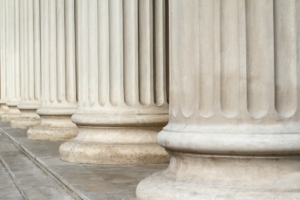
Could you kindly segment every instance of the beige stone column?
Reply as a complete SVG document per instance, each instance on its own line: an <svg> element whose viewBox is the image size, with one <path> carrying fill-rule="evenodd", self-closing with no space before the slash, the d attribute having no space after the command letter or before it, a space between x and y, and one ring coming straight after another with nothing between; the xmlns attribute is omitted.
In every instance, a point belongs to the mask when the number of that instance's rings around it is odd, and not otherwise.
<svg viewBox="0 0 300 200"><path fill-rule="evenodd" d="M41 124L28 130L28 139L45 140L60 140L69 139L76 136L78 132L75 124L71 122L71 115L77 110L76 91L76 79L75 56L75 35L74 4L74 0L58 0L54 1L50 0L40 0L41 16L41 60L42 82L42 105L37 111L41 118Z"/></svg>
<svg viewBox="0 0 300 200"><path fill-rule="evenodd" d="M63 143L60 147L61 158L66 161L80 163L121 164L133 164L160 163L168 161L168 156L164 149L158 146L156 142L156 135L168 121L168 107L166 89L166 55L165 24L165 1L131 0L104 0L100 1L94 0L78 0L77 5L78 46L79 90L79 109L72 117L72 121L79 127L79 134L76 138ZM154 1L159 8L159 12L154 12Z"/></svg>
<svg viewBox="0 0 300 200"><path fill-rule="evenodd" d="M6 56L7 52L6 29L6 17L7 13L6 6L6 0L0 0L0 18L1 16L0 23L0 62L0 76L1 78L0 83L1 87L0 88L1 92L0 99L0 115L1 115L8 112L8 107L6 104L8 100L7 93L7 67Z"/></svg>
<svg viewBox="0 0 300 200"><path fill-rule="evenodd" d="M299 24L300 2L296 0L220 0L197 0L193 1L179 0L171 0L170 5L170 44L171 80L170 121L158 135L158 143L169 152L171 159L168 169L154 174L141 182L137 188L137 199L240 199L300 199L300 99L300 50Z"/></svg>
<svg viewBox="0 0 300 200"><path fill-rule="evenodd" d="M9 112L6 113L0 116L3 121L10 121L20 116L20 112L17 107L19 104L21 99L20 96L20 56L20 46L19 17L19 0L9 0L5 3L7 3L7 13L8 11L7 20L7 47L6 49L8 54L7 58L8 80L8 100L6 104L9 108Z"/></svg>
<svg viewBox="0 0 300 200"><path fill-rule="evenodd" d="M41 89L40 87L41 83L40 74L41 70L40 69L41 65L40 60L40 15L39 0L24 0L20 2L21 7L20 14L22 15L20 18L20 25L21 33L20 37L21 49L21 96L22 100L18 107L21 112L21 116L11 121L11 126L14 128L20 128L27 129L30 127L40 124L40 118L36 111L40 106L41 102Z"/></svg>

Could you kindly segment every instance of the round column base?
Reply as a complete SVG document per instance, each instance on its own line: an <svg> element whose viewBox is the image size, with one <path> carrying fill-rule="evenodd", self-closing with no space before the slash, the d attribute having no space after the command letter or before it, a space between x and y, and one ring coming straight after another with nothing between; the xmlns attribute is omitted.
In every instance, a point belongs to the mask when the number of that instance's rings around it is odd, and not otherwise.
<svg viewBox="0 0 300 200"><path fill-rule="evenodd" d="M138 127L133 128L131 127L95 127L91 128L85 127L79 127L79 134L77 137L62 144L59 149L60 155L62 160L70 162L79 163L109 164L140 164L161 163L165 163L169 161L169 157L166 151L156 143L156 135L160 128Z"/></svg>
<svg viewBox="0 0 300 200"><path fill-rule="evenodd" d="M67 140L76 137L78 134L78 129L74 123L72 123L70 115L61 116L59 115L54 115L48 116L42 115L41 117L41 121L40 125L30 128L27 132L27 136L29 139L36 140L48 140L52 141Z"/></svg>
<svg viewBox="0 0 300 200"><path fill-rule="evenodd" d="M22 108L22 104L21 104L17 107L20 109L21 113L20 117L17 118L11 121L10 124L12 128L29 129L29 128L40 124L41 119L40 119L39 115L36 114L36 108Z"/></svg>
<svg viewBox="0 0 300 200"><path fill-rule="evenodd" d="M37 140L48 140L52 141L67 140L76 137L78 133L78 129L75 127L54 127L38 125L33 127L28 130L27 135L28 139Z"/></svg>
<svg viewBox="0 0 300 200"><path fill-rule="evenodd" d="M29 129L29 128L34 126L39 125L41 120L40 119L30 118L26 118L21 116L21 117L15 119L10 122L10 124L12 128Z"/></svg>
<svg viewBox="0 0 300 200"><path fill-rule="evenodd" d="M0 109L0 116L4 114L8 113L8 110L1 108Z"/></svg>
<svg viewBox="0 0 300 200"><path fill-rule="evenodd" d="M207 199L233 200L244 199L250 200L281 199L300 199L300 174L298 169L300 168L300 156L261 157L249 156L220 156L178 153L170 152L171 157L171 161L168 169L156 173L140 182L136 191L137 199L158 200L162 199L169 200L175 200L188 199L192 200Z"/></svg>
<svg viewBox="0 0 300 200"><path fill-rule="evenodd" d="M17 118L20 117L20 112L19 114L15 113L8 113L10 112L3 114L1 116L1 120L4 121L12 121L12 120Z"/></svg>
<svg viewBox="0 0 300 200"><path fill-rule="evenodd" d="M9 112L9 107L6 105L7 101L5 100L0 100L0 116Z"/></svg>
<svg viewBox="0 0 300 200"><path fill-rule="evenodd" d="M8 105L9 109L10 110L6 113L2 115L1 116L1 120L4 121L10 121L19 117L20 117L21 114L19 109L17 107L17 102L16 105Z"/></svg>

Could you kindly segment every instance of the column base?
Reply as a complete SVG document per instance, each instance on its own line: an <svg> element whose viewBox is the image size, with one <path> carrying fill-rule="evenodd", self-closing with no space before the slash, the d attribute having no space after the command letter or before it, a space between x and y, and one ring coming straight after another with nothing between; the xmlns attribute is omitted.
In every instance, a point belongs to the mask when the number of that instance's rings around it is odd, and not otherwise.
<svg viewBox="0 0 300 200"><path fill-rule="evenodd" d="M27 133L28 138L34 140L48 140L52 141L67 140L76 137L78 134L78 130L76 126L76 125L71 122L71 116L41 116L41 124L37 126L35 126L29 129Z"/></svg>
<svg viewBox="0 0 300 200"><path fill-rule="evenodd" d="M0 116L9 112L9 109L7 105L6 104L7 101L3 100L0 100Z"/></svg>
<svg viewBox="0 0 300 200"><path fill-rule="evenodd" d="M17 118L21 116L19 115L21 114L9 113L9 112L2 115L1 116L1 120L4 121L12 121L12 120Z"/></svg>
<svg viewBox="0 0 300 200"><path fill-rule="evenodd" d="M0 116L4 114L8 113L9 110L7 109L5 109L1 107L0 110Z"/></svg>
<svg viewBox="0 0 300 200"><path fill-rule="evenodd" d="M137 188L136 193L138 199L157 200L163 199L168 200L195 199L229 199L233 200L237 199L258 200L273 199L277 200L288 199L300 199L300 175L299 171L300 165L300 156L263 156L259 157L253 156L228 156L189 154L174 152L169 152L171 157L170 165L166 170L156 173L140 182Z"/></svg>
<svg viewBox="0 0 300 200"><path fill-rule="evenodd" d="M21 113L20 117L19 117L15 119L10 122L12 128L29 129L29 128L40 124L40 120L41 122L39 115L36 114L36 112L37 108L33 108L29 107L32 105L22 105L26 108L22 108L22 107L21 103L18 107L20 109Z"/></svg>
<svg viewBox="0 0 300 200"><path fill-rule="evenodd" d="M169 157L166 151L156 143L156 135L162 127L91 127L79 126L79 134L77 137L62 144L59 149L60 155L62 160L70 162L79 163L111 164L138 164L161 163L165 163L169 161Z"/></svg>
<svg viewBox="0 0 300 200"><path fill-rule="evenodd" d="M12 128L29 129L29 128L34 126L39 125L41 120L39 119L31 118L27 118L20 116L22 117L19 117L11 121L10 124Z"/></svg>
<svg viewBox="0 0 300 200"><path fill-rule="evenodd" d="M9 109L9 111L1 115L1 120L4 121L10 121L19 117L20 117L21 114L18 108L17 109L17 105L14 106L8 105Z"/></svg>
<svg viewBox="0 0 300 200"><path fill-rule="evenodd" d="M75 128L59 127L51 127L39 125L33 127L28 130L27 135L28 139L37 140L48 140L52 141L67 140L76 137L78 133L78 131L76 127Z"/></svg>

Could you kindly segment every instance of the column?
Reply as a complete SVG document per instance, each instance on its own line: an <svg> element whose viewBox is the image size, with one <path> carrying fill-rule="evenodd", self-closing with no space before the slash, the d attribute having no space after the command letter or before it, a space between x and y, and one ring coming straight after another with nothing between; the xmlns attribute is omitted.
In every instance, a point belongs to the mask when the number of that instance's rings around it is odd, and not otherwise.
<svg viewBox="0 0 300 200"><path fill-rule="evenodd" d="M11 126L14 128L20 128L27 129L30 127L40 124L40 118L36 111L40 106L41 102L41 91L40 86L41 82L40 75L40 23L39 0L24 0L20 2L20 30L21 34L20 37L21 57L20 55L21 60L20 64L21 70L21 101L18 107L21 112L21 116L11 121Z"/></svg>
<svg viewBox="0 0 300 200"><path fill-rule="evenodd" d="M72 121L79 127L79 134L76 138L63 143L60 147L61 159L66 161L80 163L119 164L139 164L168 162L168 156L164 149L156 144L156 135L168 121L167 84L166 76L167 72L166 57L165 20L165 1L133 0L78 0L77 5L78 13L77 20L78 36L77 40L79 77L79 104L77 112L72 117ZM159 8L159 12L154 12L154 3Z"/></svg>
<svg viewBox="0 0 300 200"><path fill-rule="evenodd" d="M0 18L1 16L0 23L0 49L0 75L1 79L0 84L1 85L0 90L1 91L0 98L0 115L1 115L8 112L8 107L6 104L8 100L7 93L7 72L6 53L6 16L7 12L6 7L6 0L0 0Z"/></svg>
<svg viewBox="0 0 300 200"><path fill-rule="evenodd" d="M8 83L7 81L8 87L8 100L6 104L9 108L9 111L1 116L2 121L10 121L20 116L20 112L17 107L19 104L21 99L20 96L20 54L20 46L19 13L19 0L7 0L6 3L7 12L8 12L7 16L6 31L7 35L6 36L7 44L6 48L7 54L7 61L8 77L7 75Z"/></svg>
<svg viewBox="0 0 300 200"><path fill-rule="evenodd" d="M220 1L214 0L171 0L170 5L170 45L171 79L170 122L158 135L158 143L167 150L171 158L169 166L166 170L154 174L139 183L136 193L138 199L260 199L300 199L300 160L299 156L300 148L300 56L299 49L300 45L299 24L300 2L296 0L224 0Z"/></svg>
<svg viewBox="0 0 300 200"><path fill-rule="evenodd" d="M41 124L30 128L27 133L29 139L42 140L63 140L75 137L78 133L78 131L75 124L71 122L71 115L74 114L77 108L76 91L76 78L75 55L75 30L74 7L74 0L40 0L41 16L41 46L42 102L41 106L37 111L37 112L41 118Z"/></svg>

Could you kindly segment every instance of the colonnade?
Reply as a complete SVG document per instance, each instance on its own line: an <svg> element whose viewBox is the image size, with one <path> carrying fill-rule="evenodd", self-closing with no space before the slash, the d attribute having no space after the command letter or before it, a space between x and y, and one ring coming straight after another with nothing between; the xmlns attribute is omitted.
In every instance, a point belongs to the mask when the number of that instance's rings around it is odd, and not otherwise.
<svg viewBox="0 0 300 200"><path fill-rule="evenodd" d="M1 119L11 121L11 126L28 129L28 138L38 140L66 140L59 148L61 160L78 163L116 164L137 164L166 163L170 159L169 167L165 170L154 174L140 182L137 188L137 199L300 199L300 163L300 110L300 0L292 0L122 0L0 0L1 111Z"/></svg>

